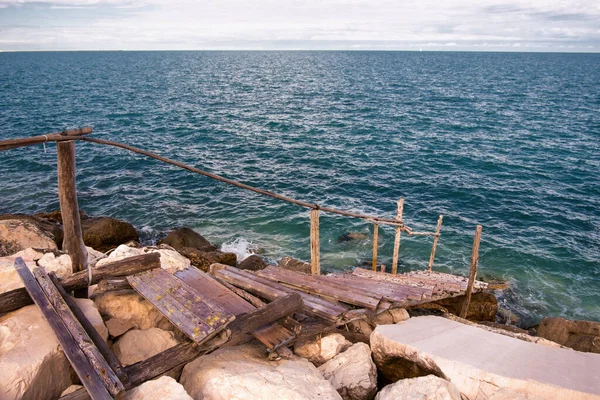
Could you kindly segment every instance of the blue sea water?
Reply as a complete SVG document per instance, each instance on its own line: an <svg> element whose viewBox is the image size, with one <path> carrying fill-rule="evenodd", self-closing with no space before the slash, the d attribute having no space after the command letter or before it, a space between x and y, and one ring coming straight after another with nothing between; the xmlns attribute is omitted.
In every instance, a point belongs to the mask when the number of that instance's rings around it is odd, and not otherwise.
<svg viewBox="0 0 600 400"><path fill-rule="evenodd" d="M513 290L501 295L502 306L521 315L523 327L549 315L600 321L600 54L348 52L60 52L54 53L0 53L0 139L23 137L88 125L94 127L94 136L131 144L252 185L306 201L393 218L398 198L405 197L404 220L416 230L434 230L439 213L445 216L434 269L466 275L475 225L484 225L480 254L480 275L510 280ZM151 242L176 226L191 226L214 242L263 248L265 257L275 260L286 254L309 260L308 210L251 193L117 149L81 142L77 146L79 206L91 215L108 215L130 221L141 231L144 241ZM0 151L0 212L32 213L57 209L55 145ZM325 214L321 216L322 267L326 270L343 269L370 260L372 227L363 221ZM426 269L432 239L403 236L400 249L401 270ZM394 228L380 228L380 262L391 265ZM368 240L340 243L336 238L349 230L368 234Z"/></svg>

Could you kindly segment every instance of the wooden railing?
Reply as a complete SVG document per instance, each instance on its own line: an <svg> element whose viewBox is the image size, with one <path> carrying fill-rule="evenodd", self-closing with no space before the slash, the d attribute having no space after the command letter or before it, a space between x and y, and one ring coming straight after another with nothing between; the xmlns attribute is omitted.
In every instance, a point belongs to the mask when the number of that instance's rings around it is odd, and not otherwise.
<svg viewBox="0 0 600 400"><path fill-rule="evenodd" d="M83 141L116 147L149 157L180 168L247 190L310 209L310 238L311 270L312 274L320 275L319 212L324 212L366 220L373 224L373 250L372 269L377 271L379 225L395 226L395 235L391 273L396 275L397 269L402 231L409 236L430 236L434 237L427 270L432 271L437 246L440 235L443 216L440 214L435 232L422 232L414 231L404 223L403 217L404 199L398 200L396 218L392 219L341 210L295 199L238 182L126 144L100 139L87 137L92 131L91 127L56 132L38 136L0 141L0 151L49 142L57 142L58 191L64 231L63 250L72 257L74 273L87 268L87 251L83 242L79 213L75 180L75 141ZM481 234L481 226L477 226L471 262L471 275L476 275L479 241Z"/></svg>

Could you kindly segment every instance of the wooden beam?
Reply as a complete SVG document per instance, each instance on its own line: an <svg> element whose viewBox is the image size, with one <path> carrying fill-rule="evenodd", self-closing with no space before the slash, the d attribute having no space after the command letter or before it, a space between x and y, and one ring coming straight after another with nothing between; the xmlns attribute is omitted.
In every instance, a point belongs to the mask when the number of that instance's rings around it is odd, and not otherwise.
<svg viewBox="0 0 600 400"><path fill-rule="evenodd" d="M396 226L396 231L394 243L393 259L392 264L392 268L391 273L395 275L397 272L397 268L399 256L399 252L402 229L400 226ZM402 198L398 201L397 206L398 206L397 211L396 221L401 222L403 221L403 214L404 198Z"/></svg>
<svg viewBox="0 0 600 400"><path fill-rule="evenodd" d="M58 186L58 193L62 217L64 237L63 239L62 250L69 255L72 261L72 268L73 272L78 272L87 269L88 265L87 256L87 251L83 239L77 197L75 176L76 174L75 141L68 141L66 142L57 142ZM75 296L87 298L87 290L82 289L75 291Z"/></svg>
<svg viewBox="0 0 600 400"><path fill-rule="evenodd" d="M92 133L92 128L89 127L80 128L59 132L49 133L45 135L36 136L27 138L14 139L4 140L0 141L0 151L5 150L49 142L63 139L65 136L70 137L83 136Z"/></svg>
<svg viewBox="0 0 600 400"><path fill-rule="evenodd" d="M377 270L377 261L378 241L378 228L379 224L375 223L373 225L373 247L372 266L372 270L375 271Z"/></svg>
<svg viewBox="0 0 600 400"><path fill-rule="evenodd" d="M89 278L88 271L81 271L59 280L66 292L78 289L87 288L88 285L95 284L104 278L113 277L125 276L160 267L160 253L148 253L142 255L130 257L103 265L96 268L92 268L92 282L89 284ZM25 288L19 288L0 294L0 315L34 303Z"/></svg>
<svg viewBox="0 0 600 400"><path fill-rule="evenodd" d="M53 306L31 272L20 257L15 260L15 267L19 275L23 281L26 289L36 304L40 309L43 315L55 334L67 358L93 400L111 400L112 396L105 387L102 381L82 351Z"/></svg>
<svg viewBox="0 0 600 400"><path fill-rule="evenodd" d="M474 240L472 249L470 271L468 284L466 293L465 297L460 314L460 318L466 318L473 289L473 287L477 274L479 254L479 248L482 230L482 225L477 225L474 237Z"/></svg>
<svg viewBox="0 0 600 400"><path fill-rule="evenodd" d="M432 249L429 261L428 268L429 271L432 271L433 264L437 245L439 238L443 219L443 215L440 215L437 223L436 232L433 242Z"/></svg>
<svg viewBox="0 0 600 400"><path fill-rule="evenodd" d="M311 260L311 273L314 275L320 275L320 254L319 231L319 209L312 209L310 216L310 238Z"/></svg>

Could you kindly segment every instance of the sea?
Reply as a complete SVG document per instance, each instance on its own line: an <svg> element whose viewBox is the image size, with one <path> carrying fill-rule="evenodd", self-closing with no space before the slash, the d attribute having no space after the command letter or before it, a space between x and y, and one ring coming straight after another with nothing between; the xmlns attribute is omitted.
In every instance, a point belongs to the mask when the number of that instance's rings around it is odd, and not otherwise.
<svg viewBox="0 0 600 400"><path fill-rule="evenodd" d="M444 217L433 270L467 275L476 224L483 225L478 276L509 281L510 289L498 293L501 307L520 317L520 326L529 327L547 315L600 321L600 54L436 52L290 51L195 51L191 52L56 52L0 53L0 139L26 137L85 126L93 127L93 137L126 143L238 181L293 198L350 211L395 218L398 199L404 198L404 222L416 231L434 231L439 214ZM129 221L140 231L143 243L153 243L175 227L188 226L241 258L255 252L274 262L286 255L309 261L309 210L253 193L119 149L91 143L77 142L77 181L79 206L90 215L106 215ZM0 213L34 213L58 209L55 144L47 144L0 152ZM352 268L371 261L373 225L365 220L320 213L321 265L325 272ZM399 271L427 269L433 238L401 236ZM379 262L391 266L395 228L379 226ZM362 240L340 241L340 236L352 232L365 234Z"/></svg>

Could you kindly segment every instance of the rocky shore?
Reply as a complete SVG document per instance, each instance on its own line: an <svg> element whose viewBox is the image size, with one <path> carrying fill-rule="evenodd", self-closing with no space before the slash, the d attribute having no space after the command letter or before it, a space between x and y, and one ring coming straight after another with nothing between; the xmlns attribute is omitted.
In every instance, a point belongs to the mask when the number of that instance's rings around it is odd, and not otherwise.
<svg viewBox="0 0 600 400"><path fill-rule="evenodd" d="M407 308L396 308L370 314L346 325L345 331L304 336L290 347L269 356L264 346L255 342L219 349L127 392L126 399L343 399L347 400L428 399L462 399L466 398L523 399L547 398L543 389L524 387L508 382L506 386L489 388L474 396L460 380L452 375L456 370L440 361L434 362L417 351L409 352L391 342L383 327L406 324L416 318L436 316L455 324L549 348L569 348L579 352L600 353L600 323L587 321L571 321L560 318L543 318L535 333L496 322L502 320L494 293L473 294L466 321L457 317L462 301L460 296ZM0 399L56 399L81 387L55 336L36 305L30 305L0 316ZM126 284L119 286L118 282L101 281L98 285L90 286L88 299L77 299L78 305L124 366L147 359L184 341L183 335L154 307ZM248 270L260 270L268 264L257 254L239 261L234 253L223 252L195 231L185 228L176 229L152 246L141 246L136 228L126 222L107 217L91 217L82 212L83 237L88 251L88 265L98 266L128 257L153 252L159 252L161 268L172 274L190 267L206 271L216 263ZM70 257L61 252L62 232L60 212L31 215L0 215L0 294L24 286L14 268L14 260L20 256L30 269L40 266L62 278L73 274ZM278 267L301 272L310 272L310 265L285 256ZM490 381L483 375L473 375L472 380Z"/></svg>

